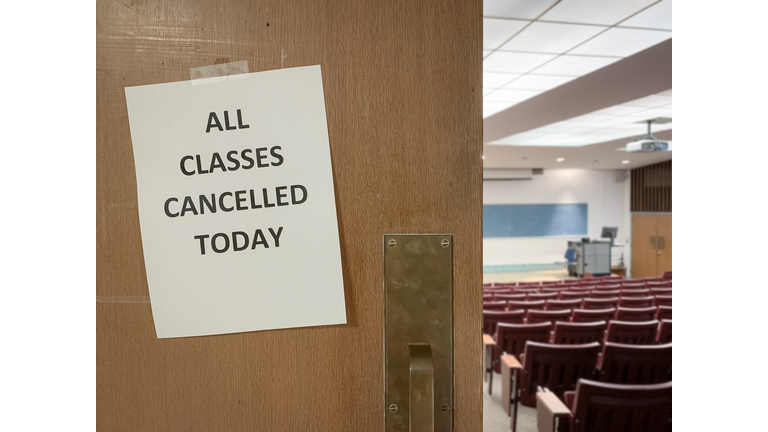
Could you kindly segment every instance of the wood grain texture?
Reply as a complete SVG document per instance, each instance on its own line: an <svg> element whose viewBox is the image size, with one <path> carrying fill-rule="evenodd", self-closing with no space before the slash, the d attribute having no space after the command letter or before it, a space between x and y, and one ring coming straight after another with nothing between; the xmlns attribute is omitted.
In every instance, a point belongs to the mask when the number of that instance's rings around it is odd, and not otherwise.
<svg viewBox="0 0 768 432"><path fill-rule="evenodd" d="M101 431L383 431L383 284L382 236L386 233L454 233L455 270L455 431L482 430L481 302L482 256L481 76L482 6L481 0L461 1L233 1L136 0L123 2L99 0L97 12L97 296L148 297L139 227L135 173L124 91L129 86L189 80L189 68L247 59L251 72L319 64L322 69L340 231L348 325L265 331L205 337L157 340L148 303L97 302L97 428Z"/></svg>
<svg viewBox="0 0 768 432"><path fill-rule="evenodd" d="M651 244L651 237L656 236L656 219L654 214L632 214L632 267L631 272L633 278L653 277L656 276L656 251Z"/></svg>

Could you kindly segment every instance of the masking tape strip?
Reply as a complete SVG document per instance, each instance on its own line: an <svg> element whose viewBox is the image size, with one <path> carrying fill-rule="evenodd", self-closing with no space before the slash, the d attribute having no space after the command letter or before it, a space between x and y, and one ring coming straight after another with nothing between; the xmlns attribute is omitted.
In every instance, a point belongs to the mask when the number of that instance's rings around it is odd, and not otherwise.
<svg viewBox="0 0 768 432"><path fill-rule="evenodd" d="M150 304L150 300L149 296L96 296L96 303L129 303Z"/></svg>
<svg viewBox="0 0 768 432"><path fill-rule="evenodd" d="M242 61L232 62L194 68L190 68L190 77L192 85L197 85L223 81L230 79L246 78L243 74L249 74L247 59Z"/></svg>

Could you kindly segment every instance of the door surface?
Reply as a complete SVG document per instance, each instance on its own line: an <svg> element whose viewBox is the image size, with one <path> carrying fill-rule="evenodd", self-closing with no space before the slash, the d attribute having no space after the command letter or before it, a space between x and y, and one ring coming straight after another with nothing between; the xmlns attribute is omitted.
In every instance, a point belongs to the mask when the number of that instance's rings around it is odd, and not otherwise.
<svg viewBox="0 0 768 432"><path fill-rule="evenodd" d="M481 359L482 206L481 1L233 1L120 0L97 2L97 428L101 431L384 431L383 314L383 235L387 233L451 233L454 239L454 431L482 430ZM250 72L321 64L337 203L348 324L176 339L157 339L152 321L139 227L135 172L123 87L189 80L190 68L247 59Z"/></svg>
<svg viewBox="0 0 768 432"><path fill-rule="evenodd" d="M632 213L632 268L631 272L633 278L653 277L660 276L666 271L672 271L672 214Z"/></svg>

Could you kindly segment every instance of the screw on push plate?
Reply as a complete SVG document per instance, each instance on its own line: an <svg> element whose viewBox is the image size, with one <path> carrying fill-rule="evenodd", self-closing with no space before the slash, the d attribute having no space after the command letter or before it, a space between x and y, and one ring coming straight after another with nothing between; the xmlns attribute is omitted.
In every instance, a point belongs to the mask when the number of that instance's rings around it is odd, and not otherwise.
<svg viewBox="0 0 768 432"><path fill-rule="evenodd" d="M389 411L394 413L395 412L396 412L398 408L396 404L391 404L389 407Z"/></svg>
<svg viewBox="0 0 768 432"><path fill-rule="evenodd" d="M447 404L443 404L441 408L443 412L447 412L449 409L449 405Z"/></svg>
<svg viewBox="0 0 768 432"><path fill-rule="evenodd" d="M396 240L394 239L390 239L388 243L389 246L392 247L396 245Z"/></svg>
<svg viewBox="0 0 768 432"><path fill-rule="evenodd" d="M447 248L449 245L449 240L447 239L443 239L441 243L442 247Z"/></svg>

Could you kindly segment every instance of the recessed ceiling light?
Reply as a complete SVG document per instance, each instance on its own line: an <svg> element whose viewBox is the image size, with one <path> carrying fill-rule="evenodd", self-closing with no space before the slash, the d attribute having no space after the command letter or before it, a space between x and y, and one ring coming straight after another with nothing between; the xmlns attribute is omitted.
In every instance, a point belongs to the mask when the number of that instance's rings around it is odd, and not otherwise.
<svg viewBox="0 0 768 432"><path fill-rule="evenodd" d="M521 159L526 160L527 160L527 157L524 157Z"/></svg>
<svg viewBox="0 0 768 432"><path fill-rule="evenodd" d="M480 157L482 158L480 159L484 159L484 155Z"/></svg>
<svg viewBox="0 0 768 432"><path fill-rule="evenodd" d="M625 160L621 162L623 163L621 164L627 164L631 162L629 160Z"/></svg>
<svg viewBox="0 0 768 432"><path fill-rule="evenodd" d="M557 162L561 162L565 160L564 158L557 158L556 162L557 160Z"/></svg>

